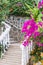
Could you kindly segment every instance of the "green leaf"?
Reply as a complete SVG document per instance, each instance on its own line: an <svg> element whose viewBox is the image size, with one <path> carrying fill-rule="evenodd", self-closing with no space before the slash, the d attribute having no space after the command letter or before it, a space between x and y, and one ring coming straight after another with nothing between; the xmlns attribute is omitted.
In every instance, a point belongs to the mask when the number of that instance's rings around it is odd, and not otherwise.
<svg viewBox="0 0 43 65"><path fill-rule="evenodd" d="M34 11L33 10L26 2L25 4L30 11Z"/></svg>

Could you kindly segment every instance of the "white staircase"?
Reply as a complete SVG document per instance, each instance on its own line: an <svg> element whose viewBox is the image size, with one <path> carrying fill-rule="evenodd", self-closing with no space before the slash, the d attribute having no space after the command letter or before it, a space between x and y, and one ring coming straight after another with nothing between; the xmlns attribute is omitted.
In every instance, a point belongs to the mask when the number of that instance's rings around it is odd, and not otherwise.
<svg viewBox="0 0 43 65"><path fill-rule="evenodd" d="M13 42L11 41L19 42L23 40L23 36L24 37L22 32L21 31L22 26L25 20L25 18L21 17L23 18L19 17L11 16L10 17L8 20L4 21L11 26L10 35L10 41Z"/></svg>
<svg viewBox="0 0 43 65"><path fill-rule="evenodd" d="M6 19L6 23L7 23L13 27L19 30L21 30L23 23L25 20L25 19L20 17L10 16L10 17L7 21ZM8 23L8 21L9 21L9 22Z"/></svg>
<svg viewBox="0 0 43 65"><path fill-rule="evenodd" d="M3 58L4 59L0 59L0 65L21 65L22 55L21 49L20 48L20 44L11 44L8 50L5 54Z"/></svg>
<svg viewBox="0 0 43 65"><path fill-rule="evenodd" d="M20 44L20 42L18 43L13 42L15 41L13 36L15 36L16 34L17 38L19 38L20 34L19 35L17 35L19 33L19 31L21 31L21 27L22 27L21 23L18 24L19 21L16 22L16 21L14 22L15 19L14 20L6 21L7 24L9 24L11 27L13 27L13 29L11 31L10 30L8 31L8 30L7 31L6 33L8 32L8 37L7 40L6 40L5 36L6 37L6 35L4 35L5 37L4 38L2 37L2 40L0 42L4 44L4 42L7 43L7 41L10 42L10 45L7 52L4 54L4 56L2 57L2 59L0 59L0 65L26 65L27 64L30 56L30 52L32 50L32 43L29 46L24 47L23 45ZM10 35L11 35L11 40L9 40L9 31L10 31ZM13 31L13 30L17 30L17 33L13 34L15 31ZM11 22L13 22L12 24ZM8 27L7 29L9 29ZM13 24L13 23L15 23ZM14 29L14 28L16 28ZM11 22L10 21L11 21ZM10 22L10 23L9 23ZM21 35L22 36L22 35ZM5 40L4 40L5 39ZM3 42L4 41L4 42Z"/></svg>

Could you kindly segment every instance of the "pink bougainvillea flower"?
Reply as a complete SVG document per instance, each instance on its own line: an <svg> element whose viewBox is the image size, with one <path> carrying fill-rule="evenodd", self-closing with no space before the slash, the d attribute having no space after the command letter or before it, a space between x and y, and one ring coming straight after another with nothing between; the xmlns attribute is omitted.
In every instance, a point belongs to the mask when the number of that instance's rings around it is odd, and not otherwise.
<svg viewBox="0 0 43 65"><path fill-rule="evenodd" d="M27 33L25 35L25 39L28 35L28 39L30 39L30 38L38 28L38 26L34 20L35 19L33 19L25 21L23 27L22 28L22 32L23 32ZM28 41L26 40L24 40L23 44L24 46L28 45Z"/></svg>
<svg viewBox="0 0 43 65"><path fill-rule="evenodd" d="M27 32L28 30L27 31L27 26L30 24L28 22L30 21L25 21L22 27L22 32Z"/></svg>
<svg viewBox="0 0 43 65"><path fill-rule="evenodd" d="M37 23L41 26L42 26L42 22Z"/></svg>
<svg viewBox="0 0 43 65"><path fill-rule="evenodd" d="M42 22L43 20L43 16L42 17ZM43 10L42 13L43 14Z"/></svg>
<svg viewBox="0 0 43 65"><path fill-rule="evenodd" d="M25 46L28 46L29 40L29 36L26 36L26 37L22 44Z"/></svg>
<svg viewBox="0 0 43 65"><path fill-rule="evenodd" d="M27 36L31 37L38 28L38 26L34 25L32 26L31 27L27 33Z"/></svg>
<svg viewBox="0 0 43 65"><path fill-rule="evenodd" d="M43 18L42 16L42 20L43 22Z"/></svg>
<svg viewBox="0 0 43 65"><path fill-rule="evenodd" d="M27 40L26 42L25 40L23 43L24 46L27 46L28 44Z"/></svg>
<svg viewBox="0 0 43 65"><path fill-rule="evenodd" d="M25 21L23 27L22 28L22 32L26 32L26 34L28 34L34 32L34 30L35 30L39 27L35 24L37 23L33 20L35 19L33 19Z"/></svg>
<svg viewBox="0 0 43 65"><path fill-rule="evenodd" d="M43 10L42 13L43 15Z"/></svg>
<svg viewBox="0 0 43 65"><path fill-rule="evenodd" d="M42 0L41 4L42 3L43 6L43 0Z"/></svg>
<svg viewBox="0 0 43 65"><path fill-rule="evenodd" d="M37 42L37 45L40 46L38 47L43 46L43 43Z"/></svg>
<svg viewBox="0 0 43 65"><path fill-rule="evenodd" d="M38 29L38 25L36 24L32 27L36 30Z"/></svg>
<svg viewBox="0 0 43 65"><path fill-rule="evenodd" d="M42 1L38 3L38 7L39 9L43 7L43 0Z"/></svg>
<svg viewBox="0 0 43 65"><path fill-rule="evenodd" d="M27 36L32 36L33 32L34 33L35 30L36 29L31 27L27 33Z"/></svg>
<svg viewBox="0 0 43 65"><path fill-rule="evenodd" d="M28 36L29 39L32 35L31 33L28 33L23 36L26 38Z"/></svg>
<svg viewBox="0 0 43 65"><path fill-rule="evenodd" d="M41 38L40 35L39 27L41 30L43 27L43 15L42 18L42 22L40 22L36 23L34 19L32 19L32 13L31 15L31 19L30 20L26 20L23 25L22 28L23 29L21 31L26 34L24 35L25 37L25 39L22 44L25 46L27 46L29 42L29 39L30 41L33 37L35 41L36 39L35 43L39 46L43 46L43 43L40 42L41 39L38 38ZM41 7L41 11L38 12L40 13L42 11L41 15L42 14L43 14L42 8L43 6L43 0L42 1L38 3L38 8L40 9Z"/></svg>
<svg viewBox="0 0 43 65"><path fill-rule="evenodd" d="M24 40L22 44L25 46L29 45L28 44L28 40Z"/></svg>
<svg viewBox="0 0 43 65"><path fill-rule="evenodd" d="M22 30L22 32L27 32L29 29L31 25L34 21L33 19L29 20L26 20L23 25Z"/></svg>
<svg viewBox="0 0 43 65"><path fill-rule="evenodd" d="M38 4L38 5L39 10L42 6L42 3L40 1Z"/></svg>
<svg viewBox="0 0 43 65"><path fill-rule="evenodd" d="M43 24L42 22L39 22L38 25L42 26Z"/></svg>
<svg viewBox="0 0 43 65"><path fill-rule="evenodd" d="M35 32L34 34L34 38L35 38L40 35L40 32Z"/></svg>

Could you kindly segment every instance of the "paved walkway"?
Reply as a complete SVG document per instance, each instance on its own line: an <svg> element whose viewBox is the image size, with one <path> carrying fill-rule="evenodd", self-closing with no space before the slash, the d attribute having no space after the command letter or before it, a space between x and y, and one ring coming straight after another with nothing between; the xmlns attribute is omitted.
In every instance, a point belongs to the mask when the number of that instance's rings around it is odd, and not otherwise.
<svg viewBox="0 0 43 65"><path fill-rule="evenodd" d="M21 53L22 55L21 51L20 46L19 44L11 44L8 50L5 54L3 58L4 59L0 59L0 65L21 65L21 55L22 57Z"/></svg>

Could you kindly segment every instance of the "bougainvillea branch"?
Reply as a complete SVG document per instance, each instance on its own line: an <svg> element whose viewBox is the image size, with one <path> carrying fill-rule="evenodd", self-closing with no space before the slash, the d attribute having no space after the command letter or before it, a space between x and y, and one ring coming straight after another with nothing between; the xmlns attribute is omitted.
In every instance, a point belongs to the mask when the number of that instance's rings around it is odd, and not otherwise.
<svg viewBox="0 0 43 65"><path fill-rule="evenodd" d="M41 0L38 4L38 6L36 6L33 8L32 8L26 4L26 5L30 10L29 11L31 12L30 17L30 19L25 21L22 28L22 33L26 34L24 35L25 39L22 44L26 47L27 46L31 43L30 41L32 40L35 46L33 50L32 50L30 54L33 62L40 62L38 61L42 60L41 51L43 51L43 0Z"/></svg>
<svg viewBox="0 0 43 65"><path fill-rule="evenodd" d="M30 39L31 40L32 37L33 39L37 38L38 36L41 36L41 34L39 34L43 32L43 16L42 15L43 15L43 0L41 2L38 3L38 7L37 8L39 8L39 13L38 16L40 15L40 16L42 16L42 21L39 21L36 23L36 20L33 18L34 17L34 15L33 16L30 20L27 20L24 23L22 28L22 32L24 32L25 33L25 36L27 38L28 35L28 39ZM37 43L38 45L43 46L43 43L40 41L40 43L37 41ZM24 46L26 46L26 44L28 44L29 43L29 41L26 41L24 42ZM41 12L40 9L42 9ZM34 14L34 12L32 14ZM42 13L40 14L40 13ZM30 15L32 15L30 14ZM36 8L36 7L35 7ZM36 17L36 16L35 16Z"/></svg>

